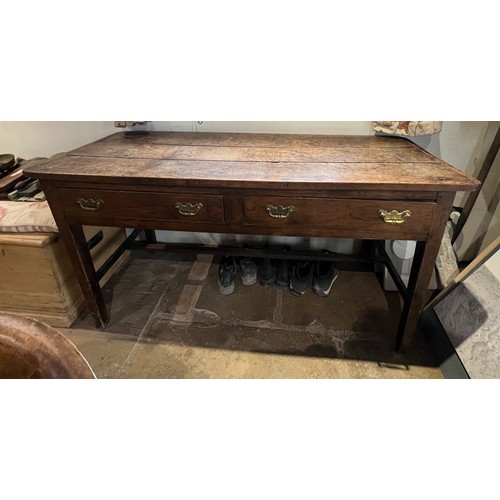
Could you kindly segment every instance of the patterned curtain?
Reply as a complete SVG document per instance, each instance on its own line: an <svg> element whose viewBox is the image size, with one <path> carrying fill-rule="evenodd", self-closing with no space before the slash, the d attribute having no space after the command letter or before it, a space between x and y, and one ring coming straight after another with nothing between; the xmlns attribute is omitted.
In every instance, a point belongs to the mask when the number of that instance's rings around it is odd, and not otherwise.
<svg viewBox="0 0 500 500"><path fill-rule="evenodd" d="M114 121L114 126L118 128L125 128L132 127L136 125L143 125L149 123L146 121Z"/></svg>
<svg viewBox="0 0 500 500"><path fill-rule="evenodd" d="M441 131L442 125L443 122L435 121L375 121L373 124L373 130L375 131L393 135L410 136L418 136L435 134Z"/></svg>

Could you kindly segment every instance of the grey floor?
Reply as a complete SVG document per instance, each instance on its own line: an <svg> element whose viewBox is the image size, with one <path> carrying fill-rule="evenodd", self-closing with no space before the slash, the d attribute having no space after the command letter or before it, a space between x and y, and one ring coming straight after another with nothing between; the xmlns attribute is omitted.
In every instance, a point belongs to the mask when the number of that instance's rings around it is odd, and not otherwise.
<svg viewBox="0 0 500 500"><path fill-rule="evenodd" d="M85 314L69 329L59 329L74 342L90 363L99 378L442 378L441 372L437 366L433 354L420 333L404 353L396 354L393 350L395 332L400 312L400 301L396 293L383 291L376 276L371 273L341 272L328 298L319 298L310 289L303 297L295 297L287 290L259 285L243 286L238 278L235 292L227 296L220 295L217 286L217 260L207 255L193 257L168 254L146 254L133 252L128 261L104 288L105 300L111 313L110 323L104 331L96 330Z"/></svg>

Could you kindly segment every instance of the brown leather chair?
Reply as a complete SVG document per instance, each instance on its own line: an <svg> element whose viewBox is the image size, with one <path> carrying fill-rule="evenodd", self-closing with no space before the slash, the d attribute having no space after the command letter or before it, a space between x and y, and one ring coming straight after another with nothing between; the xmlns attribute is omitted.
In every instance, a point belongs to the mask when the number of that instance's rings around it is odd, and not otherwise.
<svg viewBox="0 0 500 500"><path fill-rule="evenodd" d="M10 314L0 313L0 378L16 379L25 378L41 378L45 379L66 378L87 379L96 378L92 369L86 360L73 343L52 327L31 318Z"/></svg>

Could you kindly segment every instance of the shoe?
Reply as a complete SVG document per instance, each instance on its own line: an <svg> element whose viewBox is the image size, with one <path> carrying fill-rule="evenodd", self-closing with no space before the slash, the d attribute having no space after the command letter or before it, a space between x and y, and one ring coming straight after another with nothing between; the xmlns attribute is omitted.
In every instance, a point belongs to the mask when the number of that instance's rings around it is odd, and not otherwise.
<svg viewBox="0 0 500 500"><path fill-rule="evenodd" d="M239 263L241 280L243 285L247 285L246 286L255 284L257 280L257 265L255 261L250 258L246 257L241 259Z"/></svg>
<svg viewBox="0 0 500 500"><path fill-rule="evenodd" d="M259 283L263 286L270 286L274 285L276 272L276 267L272 259L268 258L263 258L260 262L258 266L258 277Z"/></svg>
<svg viewBox="0 0 500 500"><path fill-rule="evenodd" d="M290 274L291 268L289 259L285 258L280 258L277 262L277 266L275 279L275 283L277 287L284 288L288 288L290 283ZM285 254L291 249L287 246L278 248Z"/></svg>
<svg viewBox="0 0 500 500"><path fill-rule="evenodd" d="M234 292L235 288L235 280L237 269L237 265L234 257L230 256L224 256L219 264L218 275L218 284L220 293L224 295L228 295Z"/></svg>
<svg viewBox="0 0 500 500"><path fill-rule="evenodd" d="M35 179L31 178L24 178L24 179L18 182L14 185L14 189L16 190L20 190L24 188L28 185L35 181Z"/></svg>
<svg viewBox="0 0 500 500"><path fill-rule="evenodd" d="M327 297L329 294L333 284L337 278L339 273L333 262L329 261L317 261L314 266L313 289L314 293L321 297Z"/></svg>
<svg viewBox="0 0 500 500"><path fill-rule="evenodd" d="M277 287L288 288L290 284L290 267L288 259L279 259L276 272L275 283Z"/></svg>
<svg viewBox="0 0 500 500"><path fill-rule="evenodd" d="M294 265L289 287L292 294L299 296L305 293L310 283L314 270L314 265L312 261L297 261Z"/></svg>
<svg viewBox="0 0 500 500"><path fill-rule="evenodd" d="M41 185L39 180L31 180L33 181L27 184L23 184L23 187L19 189L13 191L8 194L8 200L17 200L23 198L28 198L32 197L36 194L41 191ZM19 201L24 201L23 199Z"/></svg>

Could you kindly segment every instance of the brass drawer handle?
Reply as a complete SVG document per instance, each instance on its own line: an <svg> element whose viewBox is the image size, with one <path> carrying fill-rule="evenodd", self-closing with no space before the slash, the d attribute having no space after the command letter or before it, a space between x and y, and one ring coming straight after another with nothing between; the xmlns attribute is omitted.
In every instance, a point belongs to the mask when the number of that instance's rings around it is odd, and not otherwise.
<svg viewBox="0 0 500 500"><path fill-rule="evenodd" d="M379 210L378 214L384 222L391 224L402 224L407 218L411 216L411 210L405 210L399 213L396 209L389 212L384 210Z"/></svg>
<svg viewBox="0 0 500 500"><path fill-rule="evenodd" d="M77 201L81 208L86 210L95 211L99 210L100 208L104 203L103 199L99 199L95 200L91 198L87 199L82 198L78 198Z"/></svg>
<svg viewBox="0 0 500 500"><path fill-rule="evenodd" d="M291 205L284 207L282 205L278 205L276 206L268 204L267 206L266 204L266 209L271 217L276 218L283 219L288 217L295 209L295 207Z"/></svg>
<svg viewBox="0 0 500 500"><path fill-rule="evenodd" d="M179 202L177 202L175 206L180 214L186 216L193 216L197 215L200 210L204 208L203 204L201 203L192 204L190 203L183 204Z"/></svg>

